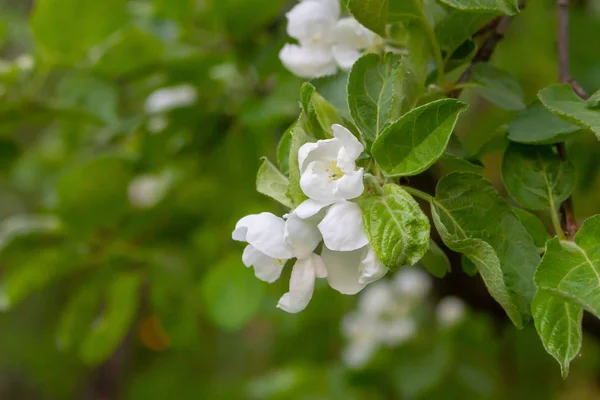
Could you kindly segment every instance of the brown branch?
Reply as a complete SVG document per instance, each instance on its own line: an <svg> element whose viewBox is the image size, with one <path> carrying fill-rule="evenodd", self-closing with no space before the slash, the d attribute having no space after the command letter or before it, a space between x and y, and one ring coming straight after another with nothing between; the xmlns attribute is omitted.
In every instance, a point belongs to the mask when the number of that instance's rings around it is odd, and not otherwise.
<svg viewBox="0 0 600 400"><path fill-rule="evenodd" d="M503 17L498 17L483 28L483 29L489 26L493 26L494 30L484 41L478 51L473 58L468 68L463 73L454 85L459 85L468 82L472 74L474 66L479 63L489 61L498 43L503 39L508 28L513 18L514 17L502 16ZM448 96L450 98L458 98L463 88L458 88L451 91Z"/></svg>
<svg viewBox="0 0 600 400"><path fill-rule="evenodd" d="M589 98L584 89L571 77L570 72L569 47L569 36L568 32L569 22L569 0L557 0L557 13L558 20L557 43L559 74L559 81L562 83L569 83L577 95L584 99ZM578 229L577 222L574 215L574 209L572 197L570 197L561 204L562 224L563 230L567 233L569 238L573 239ZM561 159L566 160L566 148L564 143L558 143L556 147Z"/></svg>

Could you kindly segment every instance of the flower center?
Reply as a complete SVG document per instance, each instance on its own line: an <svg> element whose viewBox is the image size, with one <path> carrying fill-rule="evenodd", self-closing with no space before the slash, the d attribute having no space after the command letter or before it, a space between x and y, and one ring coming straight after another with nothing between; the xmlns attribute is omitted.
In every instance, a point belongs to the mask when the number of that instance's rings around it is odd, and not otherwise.
<svg viewBox="0 0 600 400"><path fill-rule="evenodd" d="M329 177L328 182L330 182L334 180L337 180L344 176L344 174L340 167L337 165L337 161L333 160L326 169L325 171L327 172Z"/></svg>
<svg viewBox="0 0 600 400"><path fill-rule="evenodd" d="M275 261L275 265L284 265L284 261L281 259L277 258Z"/></svg>

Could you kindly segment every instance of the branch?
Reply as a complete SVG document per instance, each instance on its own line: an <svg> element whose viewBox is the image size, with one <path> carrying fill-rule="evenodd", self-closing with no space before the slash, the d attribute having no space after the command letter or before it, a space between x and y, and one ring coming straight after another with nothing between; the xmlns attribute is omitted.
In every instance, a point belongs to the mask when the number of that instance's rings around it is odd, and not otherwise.
<svg viewBox="0 0 600 400"><path fill-rule="evenodd" d="M557 0L558 16L557 42L559 75L559 81L562 83L569 83L577 95L584 99L589 98L584 89L571 77L570 72L569 47L569 37L568 33L569 19L569 0ZM562 220L562 224L563 230L567 232L569 238L572 239L578 231L577 222L575 218L572 197L570 197L561 204ZM564 143L558 143L556 147L561 159L566 160L566 148Z"/></svg>
<svg viewBox="0 0 600 400"><path fill-rule="evenodd" d="M456 85L464 84L469 81L475 65L482 62L488 62L490 59L497 45L504 37L509 25L512 21L513 17L504 16L498 17L486 25L482 30L488 30L493 27L493 32L487 37L472 60L470 65L463 73L457 81ZM463 88L457 88L449 93L448 98L458 98Z"/></svg>

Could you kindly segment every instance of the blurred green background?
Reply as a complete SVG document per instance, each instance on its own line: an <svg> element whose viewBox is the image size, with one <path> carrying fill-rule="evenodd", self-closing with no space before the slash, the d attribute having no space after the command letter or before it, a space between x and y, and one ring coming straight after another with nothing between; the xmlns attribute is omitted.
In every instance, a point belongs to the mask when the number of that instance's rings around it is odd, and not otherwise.
<svg viewBox="0 0 600 400"><path fill-rule="evenodd" d="M528 399L600 399L600 326L597 320L586 321L585 345L566 382L561 379L558 365L545 352L532 328L517 332L484 290L479 278L465 275L455 255L453 273L444 280L435 280L432 293L415 312L419 333L402 345L382 347L365 367L352 368L341 361L348 342L341 329L343 316L356 308L357 300L319 285L309 308L295 316L274 308L279 297L287 291L289 268L276 284L261 283L241 262L242 245L229 239L236 221L244 215L269 210L281 215L285 209L255 191L255 175L262 155L274 160L278 140L298 115L301 80L283 69L277 55L286 40L285 14L296 2L287 0L0 0L0 399ZM517 18L491 61L512 74L522 85L529 102L539 89L557 81L554 0L532 0ZM467 90L464 96L473 106L462 118L456 131L468 153L483 158L487 176L500 186L499 169L507 123L516 115L491 105ZM600 87L600 3L596 0L573 1L571 32L572 75L590 92ZM600 213L600 144L590 135L570 144L569 152L579 171L579 188L575 198L578 216ZM442 330L433 320L438 299L450 294L464 298L470 309L458 325ZM334 104L344 107L344 73L315 83L319 91ZM410 182L430 192L434 182L430 173Z"/></svg>

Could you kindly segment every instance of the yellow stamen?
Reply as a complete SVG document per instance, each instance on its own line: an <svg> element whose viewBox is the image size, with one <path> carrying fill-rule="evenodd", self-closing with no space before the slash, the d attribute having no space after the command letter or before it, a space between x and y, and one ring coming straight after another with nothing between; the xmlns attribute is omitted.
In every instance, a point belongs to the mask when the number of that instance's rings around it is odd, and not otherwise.
<svg viewBox="0 0 600 400"><path fill-rule="evenodd" d="M328 167L327 169L326 167L326 173L327 171L329 177L328 181L329 183L334 180L337 180L344 176L344 174L340 167L338 167L337 162L336 160L333 160Z"/></svg>

